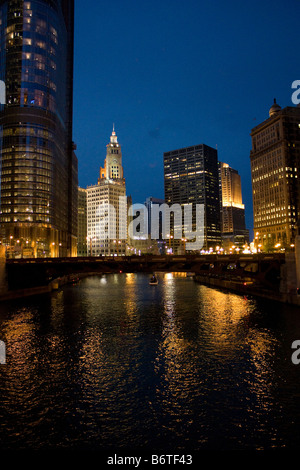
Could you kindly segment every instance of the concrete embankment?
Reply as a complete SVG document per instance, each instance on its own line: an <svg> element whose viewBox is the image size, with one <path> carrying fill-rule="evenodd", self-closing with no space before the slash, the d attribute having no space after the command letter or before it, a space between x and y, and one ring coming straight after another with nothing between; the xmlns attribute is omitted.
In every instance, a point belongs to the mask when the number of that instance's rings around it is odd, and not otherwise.
<svg viewBox="0 0 300 470"><path fill-rule="evenodd" d="M300 296L295 293L282 293L268 290L260 287L250 282L244 281L245 282L218 278L214 277L210 277L202 275L195 275L194 280L199 283L213 288L217 288L227 290L241 294L246 295L250 295L256 297L260 297L281 302L295 305L300 307Z"/></svg>

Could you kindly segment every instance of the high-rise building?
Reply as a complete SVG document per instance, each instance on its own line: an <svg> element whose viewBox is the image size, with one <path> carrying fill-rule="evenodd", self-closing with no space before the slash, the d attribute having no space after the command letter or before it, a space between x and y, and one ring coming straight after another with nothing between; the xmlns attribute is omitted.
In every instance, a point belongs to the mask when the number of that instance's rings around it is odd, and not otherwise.
<svg viewBox="0 0 300 470"><path fill-rule="evenodd" d="M251 133L252 141L252 149L250 154L253 192L254 226L255 243L257 248L268 250L276 248L289 248L294 242L297 229L296 224L300 214L299 168L300 158L300 107L287 107L283 109L275 101L269 112L269 118L253 128Z"/></svg>
<svg viewBox="0 0 300 470"><path fill-rule="evenodd" d="M87 256L87 198L87 192L85 188L78 187L78 219L77 242L77 256Z"/></svg>
<svg viewBox="0 0 300 470"><path fill-rule="evenodd" d="M126 254L127 231L127 206L125 180L123 175L122 156L121 147L119 143L114 128L107 147L107 151L104 168L100 168L100 175L97 185L87 187L87 230L88 252L89 256L110 255L117 255L122 256Z"/></svg>
<svg viewBox="0 0 300 470"><path fill-rule="evenodd" d="M152 197L148 197L147 199L146 197L145 205L147 209L148 228L148 232L149 236L151 234L152 216L152 210L153 206L157 205L159 206L165 203L166 202L162 199ZM161 213L159 221L160 225L159 230L159 236L161 240L162 238L162 228L161 226L162 222Z"/></svg>
<svg viewBox="0 0 300 470"><path fill-rule="evenodd" d="M132 198L127 197L128 207L128 231L127 254L141 255L144 254L151 254L155 255L164 254L165 250L165 242L162 238L162 214L160 213L157 221L153 222L157 227L157 237L151 239L152 217L152 210L153 206L160 206L164 204L164 200L152 197L147 197L145 204L138 204L134 211L129 210L132 203ZM134 227L130 228L133 223Z"/></svg>
<svg viewBox="0 0 300 470"><path fill-rule="evenodd" d="M249 233L246 229L245 220L245 207L242 200L241 178L237 170L230 167L227 163L219 162L220 201L221 209L221 226L222 244L226 249L233 245L240 247L249 242Z"/></svg>
<svg viewBox="0 0 300 470"><path fill-rule="evenodd" d="M165 252L165 240L163 240L162 225L162 215L160 212L158 221L159 225L159 238L156 240L151 240L151 242L150 246L152 250L153 253L156 254L156 252L160 254L164 254ZM166 202L162 199L153 197L147 197L146 200L145 205L147 209L148 221L148 234L151 239L152 217L152 210L154 206L160 206Z"/></svg>
<svg viewBox="0 0 300 470"><path fill-rule="evenodd" d="M10 256L20 253L35 257L48 256L76 256L77 248L77 159L74 152L75 148L72 139L73 65L74 0L0 0L0 78L6 85L6 105L0 105L1 192L0 222L2 242L10 249Z"/></svg>
<svg viewBox="0 0 300 470"><path fill-rule="evenodd" d="M165 201L167 205L179 204L183 207L187 204L204 204L204 249L214 248L221 243L220 214L219 187L218 160L217 150L203 144L195 146L189 147L164 153L164 173ZM181 240L174 240L174 226L170 233L171 240L167 240L174 252L178 252L182 245ZM193 216L193 230L195 231L195 219Z"/></svg>

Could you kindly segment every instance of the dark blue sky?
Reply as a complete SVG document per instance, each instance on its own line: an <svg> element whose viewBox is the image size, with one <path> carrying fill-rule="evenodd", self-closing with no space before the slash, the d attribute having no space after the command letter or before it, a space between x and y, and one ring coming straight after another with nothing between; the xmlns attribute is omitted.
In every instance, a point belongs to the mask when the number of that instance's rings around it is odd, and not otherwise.
<svg viewBox="0 0 300 470"><path fill-rule="evenodd" d="M97 182L99 167L103 164L113 122L122 148L127 194L133 195L133 201L141 203L149 196L164 197L163 172L163 152L178 148L204 143L218 149L219 160L227 162L241 173L247 225L252 228L252 201L249 154L251 146L250 132L252 127L268 117L268 111L275 96L282 107L291 106L292 82L300 78L299 65L299 16L300 8L298 0L238 0L206 0L76 0L75 22L74 135L79 163L79 184L83 187Z"/></svg>

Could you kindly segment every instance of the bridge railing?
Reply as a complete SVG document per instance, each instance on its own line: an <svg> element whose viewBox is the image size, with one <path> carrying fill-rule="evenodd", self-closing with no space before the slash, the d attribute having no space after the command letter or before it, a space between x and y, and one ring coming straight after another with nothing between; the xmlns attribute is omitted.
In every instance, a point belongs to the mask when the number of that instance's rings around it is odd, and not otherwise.
<svg viewBox="0 0 300 470"><path fill-rule="evenodd" d="M167 262L203 262L207 261L211 263L215 261L250 261L257 262L265 260L266 261L276 260L285 261L285 253L276 253L268 254L260 253L258 254L229 254L225 255L211 254L207 254L203 255L199 254L173 255L149 255L149 254L138 256L137 255L123 256L74 257L48 258L6 258L6 264L17 264L46 263L86 263L117 262L132 263L136 262L140 263L147 262L158 262L162 263Z"/></svg>

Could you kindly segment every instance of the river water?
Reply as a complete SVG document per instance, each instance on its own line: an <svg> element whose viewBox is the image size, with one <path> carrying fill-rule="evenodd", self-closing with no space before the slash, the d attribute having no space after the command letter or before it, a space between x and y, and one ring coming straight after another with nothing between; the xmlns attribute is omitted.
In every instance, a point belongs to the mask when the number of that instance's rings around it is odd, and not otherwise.
<svg viewBox="0 0 300 470"><path fill-rule="evenodd" d="M7 352L6 365L0 365L0 449L65 449L106 450L130 449L176 451L251 449L293 449L300 445L299 425L300 367L291 363L292 342L300 338L300 308L223 292L196 284L191 278L161 273L158 286L149 286L149 276L141 274L114 274L83 279L78 285L68 286L52 294L2 303L0 307L0 339L6 343Z"/></svg>

